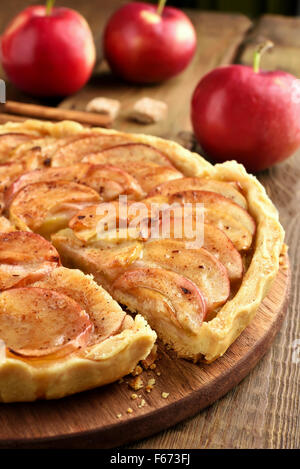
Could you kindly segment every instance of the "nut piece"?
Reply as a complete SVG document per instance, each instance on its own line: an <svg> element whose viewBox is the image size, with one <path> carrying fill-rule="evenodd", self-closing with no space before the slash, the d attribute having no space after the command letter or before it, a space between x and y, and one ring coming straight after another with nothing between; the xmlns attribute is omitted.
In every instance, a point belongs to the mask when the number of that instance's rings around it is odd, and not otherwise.
<svg viewBox="0 0 300 469"><path fill-rule="evenodd" d="M119 112L121 106L119 101L114 99L111 99L103 97L96 97L89 102L86 107L86 111L90 112L94 112L109 116L112 120L116 118Z"/></svg>
<svg viewBox="0 0 300 469"><path fill-rule="evenodd" d="M133 119L140 123L145 124L150 124L155 123L164 119L167 115L168 106L165 102L157 100L152 99L148 97L144 97L136 102L130 115L132 119Z"/></svg>

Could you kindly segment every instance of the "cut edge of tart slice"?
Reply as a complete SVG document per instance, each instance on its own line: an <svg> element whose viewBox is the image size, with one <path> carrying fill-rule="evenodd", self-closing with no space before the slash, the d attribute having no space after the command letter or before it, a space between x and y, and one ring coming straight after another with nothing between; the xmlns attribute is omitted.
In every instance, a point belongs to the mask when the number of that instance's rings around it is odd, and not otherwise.
<svg viewBox="0 0 300 469"><path fill-rule="evenodd" d="M59 267L42 279L29 287L9 290L0 294L0 311L2 298L24 292L32 307L26 309L26 314L35 314L36 308L40 301L50 303L51 310L58 321L50 325L51 335L55 344L60 342L59 335L64 318L64 313L69 311L65 304L68 304L78 329L83 328L83 337L75 333L68 319L67 324L71 334L75 335L75 339L62 344L64 347L50 347L42 353L35 353L30 347L30 340L21 342L22 347L17 347L15 343L10 344L10 336L6 337L2 334L8 345L12 345L0 362L0 402L33 401L39 399L54 399L101 386L118 380L134 370L139 361L146 359L151 352L156 340L156 334L139 314L133 319L125 313L106 291L96 283L90 275L85 275L80 271ZM40 345L44 335L35 337L36 345ZM21 337L26 332L26 328L20 330ZM45 334L45 341L49 340L49 335ZM36 316L31 316L33 325ZM20 299L20 304L27 305ZM63 314L56 316L61 310ZM46 315L46 321L51 320ZM80 326L84 326L86 318L86 328ZM80 324L76 321L80 318ZM80 340L75 340L77 336Z"/></svg>
<svg viewBox="0 0 300 469"><path fill-rule="evenodd" d="M144 266L143 268L133 267L116 279L112 286L112 294L120 301L126 298L125 304L130 310L134 310L146 317L151 326L152 323L152 316L159 316L161 320L170 322L186 332L197 335L205 318L207 311L206 301L204 296L198 288L192 281L177 273L160 267L154 267ZM154 312L151 302L151 297L155 295L152 293L157 293L161 303ZM136 304L130 299L132 296L138 298L139 305L137 309L132 305ZM142 289L143 293L143 302L140 294Z"/></svg>

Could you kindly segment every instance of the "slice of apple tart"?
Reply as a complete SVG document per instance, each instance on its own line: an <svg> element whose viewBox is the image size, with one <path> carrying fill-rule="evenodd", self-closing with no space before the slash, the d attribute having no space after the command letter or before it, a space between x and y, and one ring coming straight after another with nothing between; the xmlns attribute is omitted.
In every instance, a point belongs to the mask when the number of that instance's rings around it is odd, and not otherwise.
<svg viewBox="0 0 300 469"><path fill-rule="evenodd" d="M250 322L267 293L277 273L284 240L284 232L279 222L277 212L261 184L240 165L234 162L213 166L198 155L190 152L175 143L151 136L127 134L110 130L84 128L68 121L57 124L29 121L23 124L10 124L6 131L34 135L34 140L24 142L12 149L5 159L5 164L22 164L23 172L9 181L14 184L4 191L4 212L17 228L36 232L50 238L60 254L64 265L76 267L92 275L119 303L126 305L129 310L141 313L164 341L172 346L180 356L195 360L202 359L210 362L222 355ZM178 237L178 228L182 223L182 209L187 207L189 212L185 217L193 228L197 243L184 232ZM121 187L111 191L109 182L101 192L103 178L109 178ZM117 208L119 196L131 198L122 204L128 209L124 215L123 208ZM167 214L172 227L166 238L164 230L164 221ZM143 206L143 211L135 221L136 202ZM198 227L198 206L202 207L202 226ZM96 172L113 167L109 176ZM152 237L150 227L154 228L157 237ZM26 174L29 169L39 172ZM115 226L109 224L114 218Z"/></svg>
<svg viewBox="0 0 300 469"><path fill-rule="evenodd" d="M89 276L84 275L81 271L61 267L59 255L54 247L38 234L28 232L17 231L8 233L0 233L0 339L1 343L0 372L0 402L31 401L43 398L49 399L57 398L103 385L119 379L133 370L140 361L148 356L156 340L156 335L141 316L137 316L134 320L124 312L116 302Z"/></svg>

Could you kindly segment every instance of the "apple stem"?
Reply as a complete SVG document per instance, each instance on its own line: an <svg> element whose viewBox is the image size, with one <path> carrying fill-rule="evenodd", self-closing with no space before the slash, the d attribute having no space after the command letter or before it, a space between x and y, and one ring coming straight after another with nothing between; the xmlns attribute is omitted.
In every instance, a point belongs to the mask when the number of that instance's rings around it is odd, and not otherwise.
<svg viewBox="0 0 300 469"><path fill-rule="evenodd" d="M161 16L167 0L159 0L157 9L157 13L160 17Z"/></svg>
<svg viewBox="0 0 300 469"><path fill-rule="evenodd" d="M272 41L268 40L260 44L254 54L254 71L255 73L259 73L260 69L260 64L262 55L268 51L270 49L274 47L274 43Z"/></svg>
<svg viewBox="0 0 300 469"><path fill-rule="evenodd" d="M52 9L55 3L55 0L47 0L46 5L46 14L47 16L51 15Z"/></svg>

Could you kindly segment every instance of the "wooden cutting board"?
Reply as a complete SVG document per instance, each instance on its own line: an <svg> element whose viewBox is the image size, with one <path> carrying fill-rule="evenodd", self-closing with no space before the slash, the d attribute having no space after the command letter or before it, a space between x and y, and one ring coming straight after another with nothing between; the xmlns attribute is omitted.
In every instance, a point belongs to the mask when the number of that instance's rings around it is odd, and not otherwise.
<svg viewBox="0 0 300 469"><path fill-rule="evenodd" d="M136 392L139 397L135 400L130 399L133 392L126 382L133 378L125 379L122 384L117 383L56 401L12 404L0 404L0 448L22 447L29 448L61 447L82 448L111 448L149 436L194 415L223 396L246 376L269 349L274 338L281 326L285 314L290 282L290 270L287 258L280 270L269 294L260 307L252 323L241 335L222 358L210 365L201 364L197 365L176 358L173 353L160 346L157 368L152 371L144 371L141 376L145 384L152 378L157 379L153 389L149 394L145 389ZM167 399L162 399L162 393L170 393ZM133 413L127 413L127 408L132 408ZM143 398L146 405L140 407Z"/></svg>

